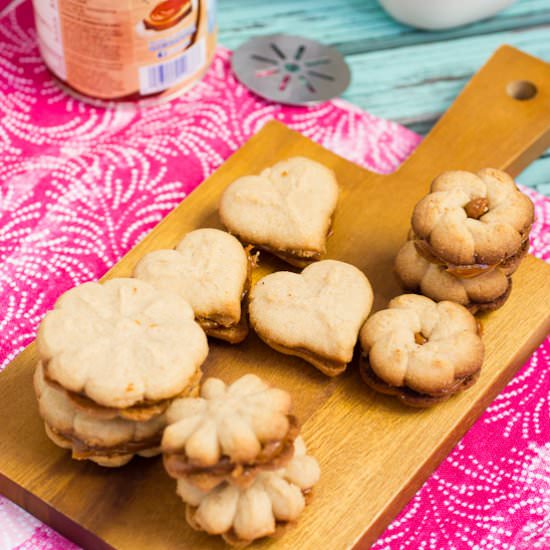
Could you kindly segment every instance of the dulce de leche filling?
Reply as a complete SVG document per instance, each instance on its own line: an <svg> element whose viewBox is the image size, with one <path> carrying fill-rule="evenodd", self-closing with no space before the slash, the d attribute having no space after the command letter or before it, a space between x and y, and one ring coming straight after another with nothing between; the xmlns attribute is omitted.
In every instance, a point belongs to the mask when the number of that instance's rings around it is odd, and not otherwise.
<svg viewBox="0 0 550 550"><path fill-rule="evenodd" d="M98 418L109 419L119 417L127 420L138 421L145 421L162 414L166 411L175 398L193 396L198 392L198 385L202 374L199 368L189 381L186 389L179 395L169 398L156 401L145 400L129 407L119 409L100 405L85 395L66 389L48 375L48 362L44 362L44 380L51 386L64 392L76 408Z"/></svg>
<svg viewBox="0 0 550 550"><path fill-rule="evenodd" d="M445 266L447 272L459 278L472 278L491 271L496 268L499 264L484 264L478 263L463 265L450 264L438 256L430 245L426 241L420 240L415 240L414 243L417 253L430 263L437 265Z"/></svg>
<svg viewBox="0 0 550 550"><path fill-rule="evenodd" d="M391 395L397 395L408 404L420 406L427 406L446 399L459 391L466 389L472 385L476 381L479 376L479 370L471 374L455 378L452 384L436 392L428 393L419 392L407 386L393 386L389 384L377 375L369 364L368 357L363 355L361 359L360 370L361 375L364 381L375 390Z"/></svg>
<svg viewBox="0 0 550 550"><path fill-rule="evenodd" d="M294 441L298 434L299 430L297 419L293 415L288 415L289 428L284 438L280 440L269 441L263 444L260 452L252 463L242 463L233 461L230 457L225 455L214 465L206 466L199 464L188 457L183 449L179 452L165 453L163 457L166 470L174 478L179 478L205 474L214 477L225 477L230 475L234 477L245 477L257 468L262 467L276 468L292 456L294 445Z"/></svg>
<svg viewBox="0 0 550 550"><path fill-rule="evenodd" d="M72 446L72 457L75 459L85 459L93 457L108 457L131 454L157 447L161 444L162 430L153 436L139 441L129 441L111 447L90 445L71 432L62 432L48 425L48 428L56 435L67 441Z"/></svg>

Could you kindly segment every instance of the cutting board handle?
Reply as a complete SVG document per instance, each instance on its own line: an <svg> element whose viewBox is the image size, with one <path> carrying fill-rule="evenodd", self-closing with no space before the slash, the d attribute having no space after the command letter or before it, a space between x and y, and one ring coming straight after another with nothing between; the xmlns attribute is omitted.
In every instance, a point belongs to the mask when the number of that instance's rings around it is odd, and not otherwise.
<svg viewBox="0 0 550 550"><path fill-rule="evenodd" d="M410 158L400 168L399 173L405 176L426 181L426 186L440 172L451 169L477 170L483 167L496 167L516 175L537 158L550 146L550 64L522 52L510 46L501 46L484 66L476 73L450 108L439 121Z"/></svg>

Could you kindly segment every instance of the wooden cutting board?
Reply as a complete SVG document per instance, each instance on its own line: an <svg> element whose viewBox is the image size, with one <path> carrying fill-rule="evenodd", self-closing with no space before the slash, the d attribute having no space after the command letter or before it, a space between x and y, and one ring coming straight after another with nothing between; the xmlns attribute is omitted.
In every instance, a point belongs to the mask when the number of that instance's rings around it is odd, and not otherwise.
<svg viewBox="0 0 550 550"><path fill-rule="evenodd" d="M550 267L529 255L514 276L512 296L501 310L482 318L487 355L480 380L472 389L428 411L411 410L394 399L374 394L360 380L355 363L338 379L328 379L303 361L273 352L251 334L244 344L234 347L213 341L204 371L230 381L250 371L291 392L309 449L320 461L323 473L314 498L296 527L279 540L264 541L257 546L296 549L369 547L547 334L550 327ZM296 155L308 156L334 169L341 185L341 195L327 256L350 262L365 271L374 286L376 310L401 291L392 274L393 258L406 237L413 206L428 189L432 178L445 169L477 169L488 166L506 169L515 175L550 145L550 66L511 48L502 47L468 85L458 99L409 160L396 172L387 176L373 174L341 158L278 123L269 123L155 228L149 236L122 259L105 277L130 276L137 261L150 250L173 247L186 232L201 227L220 227L216 206L223 188L239 176L256 173L279 160ZM219 539L194 532L184 522L184 507L175 494L175 482L164 473L159 459L137 459L122 469L106 470L87 462L76 462L46 439L30 382L37 355L32 344L0 376L0 492L76 542L89 548L154 549L210 549L223 547ZM510 82L530 80L538 89L534 98L519 100L507 94ZM255 273L255 279L286 266L263 255L261 266Z"/></svg>

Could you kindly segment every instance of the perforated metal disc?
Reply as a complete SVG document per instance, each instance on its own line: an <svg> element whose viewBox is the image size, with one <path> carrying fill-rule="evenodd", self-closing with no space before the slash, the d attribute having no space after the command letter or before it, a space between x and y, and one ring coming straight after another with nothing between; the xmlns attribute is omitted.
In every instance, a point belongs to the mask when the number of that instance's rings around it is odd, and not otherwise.
<svg viewBox="0 0 550 550"><path fill-rule="evenodd" d="M282 34L254 37L237 49L232 56L232 67L238 79L251 90L262 97L281 103L295 105L305 105L325 101L339 95L348 87L351 78L348 66L339 52L318 42L301 37Z"/></svg>

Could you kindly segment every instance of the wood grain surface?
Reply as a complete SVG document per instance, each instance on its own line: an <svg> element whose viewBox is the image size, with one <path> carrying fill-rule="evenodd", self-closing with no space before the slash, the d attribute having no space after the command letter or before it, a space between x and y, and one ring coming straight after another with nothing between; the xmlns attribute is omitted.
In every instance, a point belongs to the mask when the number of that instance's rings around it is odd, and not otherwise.
<svg viewBox="0 0 550 550"><path fill-rule="evenodd" d="M271 350L252 335L239 347L212 341L204 372L230 381L252 371L268 381L291 392L309 450L319 459L323 473L312 501L297 526L280 539L261 542L256 547L305 549L332 548L368 547L404 505L545 336L550 328L550 266L528 255L515 275L512 295L503 308L482 318L487 356L479 382L468 391L431 410L409 410L392 398L375 394L360 381L355 362L342 377L328 379L306 363ZM375 175L333 154L278 123L270 123L210 177L105 276L129 276L136 262L148 251L174 246L184 233L199 227L219 227L217 207L221 191L237 177L257 172L279 160L299 154L315 159L334 169L342 188L327 256L351 262L366 272L374 287L376 310L401 291L392 275L393 258L406 236L413 204L428 190L431 179L444 169L459 168L474 170L487 165L518 172L550 143L550 70L546 64L509 48L501 48L473 80L413 156L395 173L388 176ZM133 549L221 549L221 541L190 530L184 520L184 507L175 494L175 482L164 473L159 459L136 459L120 470L107 470L90 463L73 461L45 437L30 382L37 355L32 344L0 376L0 491L44 521L85 547ZM539 88L538 96L528 101L514 100L504 92L507 82L518 79L532 80ZM264 255L254 280L275 269L284 268L283 264Z"/></svg>
<svg viewBox="0 0 550 550"><path fill-rule="evenodd" d="M220 44L235 49L253 35L284 33L302 35L336 47L345 57L352 70L352 83L342 97L375 115L394 120L422 134L426 134L471 77L496 48L505 42L550 62L550 2L546 0L520 0L493 17L473 24L439 32L427 32L403 25L389 17L376 0L279 0L275 2L259 2L255 0L220 0L219 5ZM520 182L550 196L550 151L548 151L522 174Z"/></svg>

